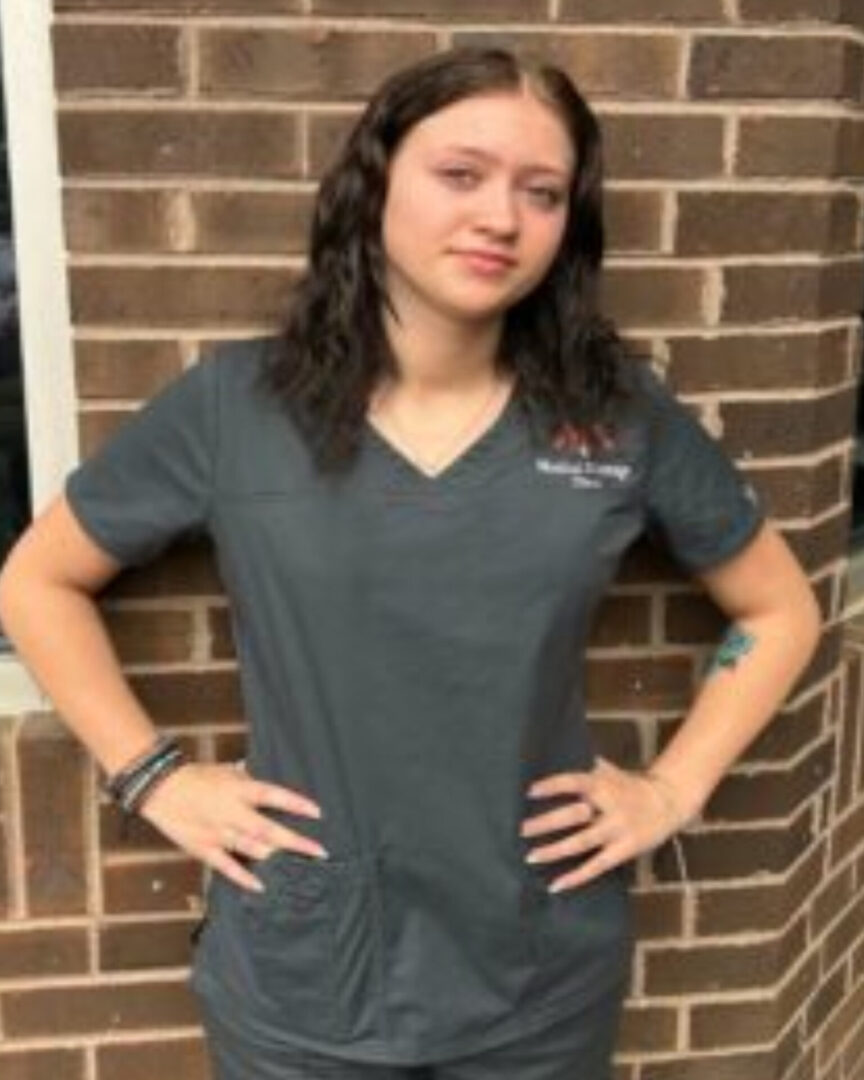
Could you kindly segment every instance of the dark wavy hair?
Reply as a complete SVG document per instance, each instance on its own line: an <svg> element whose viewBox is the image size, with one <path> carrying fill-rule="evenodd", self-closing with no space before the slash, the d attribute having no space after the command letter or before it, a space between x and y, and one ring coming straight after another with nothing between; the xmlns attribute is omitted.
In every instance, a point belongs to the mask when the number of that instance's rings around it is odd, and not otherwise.
<svg viewBox="0 0 864 1080"><path fill-rule="evenodd" d="M536 438L545 439L568 423L594 441L594 433L615 427L610 420L614 402L628 397L624 345L613 325L597 309L598 280L604 249L601 133L596 117L569 77L557 67L521 61L505 49L464 47L432 55L389 76L374 93L319 187L312 219L307 267L292 292L289 314L261 371L261 385L278 399L303 434L320 469L340 469L350 464L359 448L369 397L380 375L398 370L381 321L382 304L388 304L381 230L390 161L400 141L415 124L436 111L471 95L528 89L559 116L572 140L577 162L569 194L567 223L556 257L541 282L504 313L498 364L516 372L515 396Z"/></svg>

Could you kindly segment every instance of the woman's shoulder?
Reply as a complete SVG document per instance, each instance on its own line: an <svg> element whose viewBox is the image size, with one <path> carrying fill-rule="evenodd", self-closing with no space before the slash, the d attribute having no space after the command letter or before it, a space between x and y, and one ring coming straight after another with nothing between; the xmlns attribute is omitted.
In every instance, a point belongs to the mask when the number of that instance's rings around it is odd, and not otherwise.
<svg viewBox="0 0 864 1080"><path fill-rule="evenodd" d="M220 339L209 343L201 350L200 363L214 365L213 371L217 379L222 383L233 389L239 388L244 383L250 384L257 380L263 367L278 345L280 338L275 334L267 334L254 337Z"/></svg>

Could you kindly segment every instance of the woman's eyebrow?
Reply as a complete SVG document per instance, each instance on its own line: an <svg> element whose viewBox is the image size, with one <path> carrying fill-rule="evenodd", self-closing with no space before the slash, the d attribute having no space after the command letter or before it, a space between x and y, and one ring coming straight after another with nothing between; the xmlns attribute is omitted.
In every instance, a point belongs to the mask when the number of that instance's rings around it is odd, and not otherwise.
<svg viewBox="0 0 864 1080"><path fill-rule="evenodd" d="M440 148L445 152L452 152L472 156L497 163L501 162L500 158L492 152L473 146L461 144L450 144ZM520 167L520 171L537 173L541 172L553 174L566 179L569 170L557 163L537 162L530 162Z"/></svg>

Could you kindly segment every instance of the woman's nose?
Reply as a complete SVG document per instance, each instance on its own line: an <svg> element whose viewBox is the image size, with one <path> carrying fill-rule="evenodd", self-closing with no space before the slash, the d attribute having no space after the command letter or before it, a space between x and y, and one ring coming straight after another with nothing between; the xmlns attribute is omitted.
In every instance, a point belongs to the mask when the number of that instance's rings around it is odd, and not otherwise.
<svg viewBox="0 0 864 1080"><path fill-rule="evenodd" d="M496 187L486 190L478 216L479 223L487 229L496 233L511 235L518 231L518 213L513 194L508 188Z"/></svg>

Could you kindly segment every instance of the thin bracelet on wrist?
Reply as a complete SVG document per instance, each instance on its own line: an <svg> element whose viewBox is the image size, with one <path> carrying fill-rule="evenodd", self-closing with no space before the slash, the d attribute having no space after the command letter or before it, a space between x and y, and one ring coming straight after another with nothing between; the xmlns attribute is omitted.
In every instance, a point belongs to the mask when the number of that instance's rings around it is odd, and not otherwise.
<svg viewBox="0 0 864 1080"><path fill-rule="evenodd" d="M122 768L113 774L105 774L102 779L101 784L102 789L113 799L117 800L118 794L137 772L147 767L151 761L171 747L179 744L175 737L166 735L159 735L149 749L139 754Z"/></svg>

